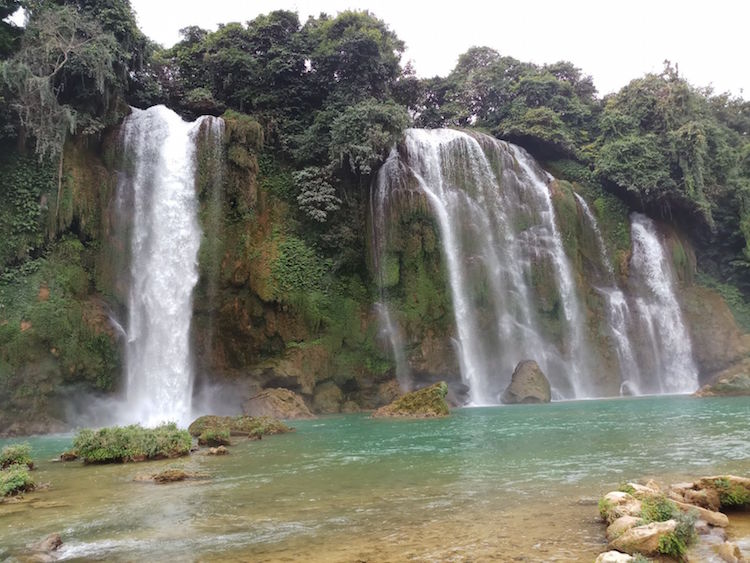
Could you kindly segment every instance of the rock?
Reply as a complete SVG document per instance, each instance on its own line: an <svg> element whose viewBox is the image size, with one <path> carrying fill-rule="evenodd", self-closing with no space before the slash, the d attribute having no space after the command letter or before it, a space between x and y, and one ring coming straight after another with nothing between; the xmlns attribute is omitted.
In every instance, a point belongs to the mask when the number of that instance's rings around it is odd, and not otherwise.
<svg viewBox="0 0 750 563"><path fill-rule="evenodd" d="M392 403L394 401L403 394L403 392L396 378L382 383L378 387L376 398L376 404L378 407Z"/></svg>
<svg viewBox="0 0 750 563"><path fill-rule="evenodd" d="M38 543L32 545L30 549L35 552L48 553L56 551L62 546L63 542L59 533L52 533Z"/></svg>
<svg viewBox="0 0 750 563"><path fill-rule="evenodd" d="M631 495L640 500L660 494L660 490L658 486L652 481L647 485L643 485L636 483L630 482L625 485L633 490L630 493Z"/></svg>
<svg viewBox="0 0 750 563"><path fill-rule="evenodd" d="M313 409L316 413L325 414L334 414L341 412L341 406L344 400L344 395L340 388L331 381L329 381L316 386L313 399Z"/></svg>
<svg viewBox="0 0 750 563"><path fill-rule="evenodd" d="M376 410L371 416L375 418L384 417L400 417L417 418L440 417L448 416L451 412L445 399L449 388L445 382L440 382L428 387L405 394L389 404Z"/></svg>
<svg viewBox="0 0 750 563"><path fill-rule="evenodd" d="M714 489L709 489L695 490L689 489L684 492L683 496L684 502L692 505L697 506L713 511L718 511L720 507L720 497L718 492Z"/></svg>
<svg viewBox="0 0 750 563"><path fill-rule="evenodd" d="M226 447L222 446L217 446L219 447L213 447L208 449L206 453L206 455L226 455L229 453Z"/></svg>
<svg viewBox="0 0 750 563"><path fill-rule="evenodd" d="M210 478L207 474L190 472L180 469L167 469L160 472L148 475L139 475L134 478L135 481L144 482L153 482L159 484L164 484L189 480L197 480Z"/></svg>
<svg viewBox="0 0 750 563"><path fill-rule="evenodd" d="M637 526L641 521L641 519L635 516L626 515L620 517L615 520L607 527L606 534L607 540L611 542L612 541L620 536L629 529Z"/></svg>
<svg viewBox="0 0 750 563"><path fill-rule="evenodd" d="M697 391L695 395L700 397L717 396L746 396L750 395L750 358L746 358L741 361L720 372L712 378L710 382Z"/></svg>
<svg viewBox="0 0 750 563"><path fill-rule="evenodd" d="M314 418L314 416L305 403L301 396L287 389L279 388L266 389L246 401L243 405L243 411L248 415L258 417L264 416L285 419L308 418Z"/></svg>
<svg viewBox="0 0 750 563"><path fill-rule="evenodd" d="M204 432L211 430L215 432L228 431L230 436L239 436L258 437L264 435L271 435L291 432L295 430L274 417L262 416L258 417L244 416L226 416L204 415L192 422L188 428L188 432L194 437L200 437ZM213 446L224 444L208 444Z"/></svg>
<svg viewBox="0 0 750 563"><path fill-rule="evenodd" d="M727 563L743 563L747 560L743 556L739 548L736 544L729 542L725 542L716 547L716 553L721 559Z"/></svg>
<svg viewBox="0 0 750 563"><path fill-rule="evenodd" d="M685 503L675 500L671 501L682 511L687 513L692 512L697 512L700 519L713 526L722 527L727 527L729 524L729 520L727 516L719 512L709 510L705 508Z"/></svg>
<svg viewBox="0 0 750 563"><path fill-rule="evenodd" d="M69 450L64 452L59 456L59 460L65 462L74 461L78 459L78 454L77 450L72 449L74 450Z"/></svg>
<svg viewBox="0 0 750 563"><path fill-rule="evenodd" d="M536 403L548 403L551 399L551 392L550 385L548 380L536 362L532 360L522 360L516 367L512 376L511 382L502 395L501 402L507 404Z"/></svg>
<svg viewBox="0 0 750 563"><path fill-rule="evenodd" d="M614 491L606 494L599 504L600 513L602 517L608 524L612 524L616 520L621 517L626 516L640 517L641 511L641 502L627 492Z"/></svg>
<svg viewBox="0 0 750 563"><path fill-rule="evenodd" d="M654 522L647 525L639 526L631 528L614 540L609 545L610 548L630 554L639 553L648 556L654 556L659 554L658 548L660 538L675 531L677 524L676 520L669 520L662 522Z"/></svg>
<svg viewBox="0 0 750 563"><path fill-rule="evenodd" d="M744 507L746 508L750 506L750 478L739 477L732 475L722 475L722 476L703 477L694 484L694 489L699 490L713 491L718 495L720 508L733 508Z"/></svg>
<svg viewBox="0 0 750 563"><path fill-rule="evenodd" d="M634 561L633 557L627 554L618 551L612 550L601 554L596 558L595 563L628 563Z"/></svg>
<svg viewBox="0 0 750 563"><path fill-rule="evenodd" d="M360 406L356 402L352 401L346 401L341 408L341 413L353 413L360 412Z"/></svg>
<svg viewBox="0 0 750 563"><path fill-rule="evenodd" d="M198 437L198 444L202 446L216 447L221 446L231 446L230 437L230 432L228 428L215 429L205 429Z"/></svg>

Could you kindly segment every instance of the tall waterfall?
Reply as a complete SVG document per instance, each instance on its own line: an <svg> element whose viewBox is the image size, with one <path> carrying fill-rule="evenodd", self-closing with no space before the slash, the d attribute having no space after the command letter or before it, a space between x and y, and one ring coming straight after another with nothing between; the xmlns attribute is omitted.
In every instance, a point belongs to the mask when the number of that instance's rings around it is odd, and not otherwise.
<svg viewBox="0 0 750 563"><path fill-rule="evenodd" d="M688 393L698 389L697 369L693 360L691 341L683 320L674 289L675 284L668 260L654 223L646 216L634 213L631 220L631 233L633 252L630 264L632 277L637 282L634 290L637 315L637 331L644 340L639 348L642 355L641 365L647 367L653 376L648 378L641 376L637 386L637 393Z"/></svg>
<svg viewBox="0 0 750 563"><path fill-rule="evenodd" d="M584 375L589 369L590 349L584 335L583 315L571 269L556 223L548 184L550 179L522 149L483 135L473 135L453 130L411 130L406 131L403 155L395 150L382 168L374 189L376 202L395 197L397 193L416 190L426 199L438 223L451 293L456 326L459 361L462 377L470 390L470 401L474 404L497 404L499 394L519 360L534 358L550 378L556 396L562 398L591 396ZM532 279L547 279L551 295L545 297L549 305L545 328L537 307L538 296Z"/></svg>
<svg viewBox="0 0 750 563"><path fill-rule="evenodd" d="M195 179L196 136L203 118L193 123L184 122L177 114L161 105L145 110L134 109L123 125L123 146L127 164L118 187L118 199L129 202L132 215L130 221L130 282L129 287L126 360L127 386L126 420L151 425L166 421L186 422L190 414L193 379L193 362L190 343L193 289L198 279L197 256L202 232L198 224Z"/></svg>

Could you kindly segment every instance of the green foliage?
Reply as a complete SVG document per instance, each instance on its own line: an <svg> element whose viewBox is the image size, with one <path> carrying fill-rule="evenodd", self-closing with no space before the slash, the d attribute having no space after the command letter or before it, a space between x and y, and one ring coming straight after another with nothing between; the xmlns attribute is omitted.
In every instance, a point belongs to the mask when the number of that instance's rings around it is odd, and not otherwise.
<svg viewBox="0 0 750 563"><path fill-rule="evenodd" d="M655 135L647 135L633 134L614 140L603 145L597 156L596 162L597 172L604 178L611 181L625 189L653 200L657 200L674 187L674 183L670 176L667 162L658 145Z"/></svg>
<svg viewBox="0 0 750 563"><path fill-rule="evenodd" d="M179 430L173 422L150 429L135 425L124 427L110 427L97 430L85 429L78 432L73 441L73 448L77 451L80 458L87 463L116 463L178 457L189 454L192 442L190 434L185 430Z"/></svg>
<svg viewBox="0 0 750 563"><path fill-rule="evenodd" d="M632 494L636 492L634 487L628 483L624 483L620 484L617 490L621 492L624 492L632 495Z"/></svg>
<svg viewBox="0 0 750 563"><path fill-rule="evenodd" d="M33 462L30 455L31 451L31 448L29 444L13 444L4 447L0 453L0 469L5 469L13 465L26 466L30 469L33 469Z"/></svg>
<svg viewBox="0 0 750 563"><path fill-rule="evenodd" d="M409 121L408 115L403 108L392 102L380 103L372 98L347 108L339 117L334 120L331 129L330 159L338 162L343 166L346 162L353 172L369 176L385 159L390 149L401 136Z"/></svg>
<svg viewBox="0 0 750 563"><path fill-rule="evenodd" d="M678 511L673 517L677 522L677 526L673 532L664 535L659 538L658 551L660 554L665 555L679 561L686 561L686 555L688 547L694 542L697 536L695 529L695 523L697 519L697 512L685 514Z"/></svg>
<svg viewBox="0 0 750 563"><path fill-rule="evenodd" d="M227 432L233 436L243 436L256 437L286 433L295 430L281 421L271 417L227 416L204 415L192 422L188 428L188 432L194 437L198 437L207 432Z"/></svg>
<svg viewBox="0 0 750 563"><path fill-rule="evenodd" d="M613 504L606 498L602 497L598 502L598 511L600 515L603 520L608 521L609 515L613 508Z"/></svg>
<svg viewBox="0 0 750 563"><path fill-rule="evenodd" d="M6 467L0 470L0 498L16 495L25 492L33 491L36 486L35 482L29 473L28 467L22 464L17 464Z"/></svg>
<svg viewBox="0 0 750 563"><path fill-rule="evenodd" d="M738 484L733 484L726 478L714 479L714 486L719 493L720 499L720 503L722 507L734 507L750 505L750 491L746 488Z"/></svg>
<svg viewBox="0 0 750 563"><path fill-rule="evenodd" d="M285 236L279 245L279 255L273 266L272 275L281 298L285 294L298 294L325 291L327 278L330 271L330 262L321 258L314 249L307 244L303 239L293 236Z"/></svg>
<svg viewBox="0 0 750 563"><path fill-rule="evenodd" d="M655 495L643 499L641 502L641 516L646 523L655 522L661 522L669 520L675 517L679 512L675 504L663 495Z"/></svg>
<svg viewBox="0 0 750 563"><path fill-rule="evenodd" d="M293 173L294 182L298 192L296 199L300 209L306 217L319 223L324 223L329 219L329 214L340 209L341 199L336 196L336 190L331 184L330 177L326 170L316 167L308 167L300 171Z"/></svg>

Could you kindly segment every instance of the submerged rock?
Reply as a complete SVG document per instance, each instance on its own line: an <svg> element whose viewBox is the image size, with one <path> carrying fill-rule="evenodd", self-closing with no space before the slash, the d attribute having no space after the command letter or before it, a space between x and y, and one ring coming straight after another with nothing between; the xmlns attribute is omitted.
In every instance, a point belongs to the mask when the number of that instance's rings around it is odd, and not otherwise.
<svg viewBox="0 0 750 563"><path fill-rule="evenodd" d="M389 404L376 410L371 416L376 417L399 417L418 418L439 417L448 416L450 412L446 399L448 388L446 382L440 382L428 387L405 394Z"/></svg>
<svg viewBox="0 0 750 563"><path fill-rule="evenodd" d="M517 364L512 377L511 382L502 395L501 402L507 404L536 403L547 403L551 401L551 391L549 381L536 362L532 360L523 360Z"/></svg>
<svg viewBox="0 0 750 563"><path fill-rule="evenodd" d="M190 472L180 469L167 469L160 472L148 475L139 475L133 480L141 482L153 482L159 484L164 484L189 480L201 480L210 478L207 474Z"/></svg>
<svg viewBox="0 0 750 563"><path fill-rule="evenodd" d="M308 418L314 418L314 416L305 403L301 396L288 389L280 388L274 388L264 390L246 401L243 406L243 411L248 415L258 417L264 416L285 419Z"/></svg>
<svg viewBox="0 0 750 563"><path fill-rule="evenodd" d="M210 448L206 451L206 455L212 455L217 456L222 455L226 455L229 453L228 449L224 446L220 446L216 447L212 447Z"/></svg>

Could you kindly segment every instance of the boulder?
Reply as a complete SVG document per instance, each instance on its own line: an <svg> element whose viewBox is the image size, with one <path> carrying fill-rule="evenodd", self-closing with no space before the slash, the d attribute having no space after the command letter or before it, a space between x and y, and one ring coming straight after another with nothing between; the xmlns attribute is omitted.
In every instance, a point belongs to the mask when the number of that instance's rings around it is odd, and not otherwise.
<svg viewBox="0 0 750 563"><path fill-rule="evenodd" d="M246 415L258 417L266 416L283 419L314 418L314 416L305 403L301 396L288 389L280 388L273 388L264 390L247 400L243 405L243 410Z"/></svg>
<svg viewBox="0 0 750 563"><path fill-rule="evenodd" d="M139 475L135 477L134 481L145 482L151 482L159 484L165 484L189 480L207 479L208 475L201 473L197 473L186 471L182 469L167 469L160 472L148 475Z"/></svg>
<svg viewBox="0 0 750 563"><path fill-rule="evenodd" d="M713 377L710 382L699 389L694 395L701 397L718 396L746 396L750 395L750 358L746 358L741 361L720 372Z"/></svg>
<svg viewBox="0 0 750 563"><path fill-rule="evenodd" d="M627 554L618 551L612 550L601 554L596 558L595 563L628 563L634 561L633 557Z"/></svg>
<svg viewBox="0 0 750 563"><path fill-rule="evenodd" d="M632 555L638 553L648 556L654 556L659 555L659 544L660 538L674 532L678 523L674 520L668 520L663 522L655 522L645 525L634 527L629 529L609 544L609 548L624 552Z"/></svg>
<svg viewBox="0 0 750 563"><path fill-rule="evenodd" d="M62 546L63 542L59 533L52 533L42 540L30 546L30 549L34 552L48 553L56 551Z"/></svg>
<svg viewBox="0 0 750 563"><path fill-rule="evenodd" d="M724 542L717 547L716 550L717 555L726 563L743 563L747 560L743 556L740 549L736 544L729 542Z"/></svg>
<svg viewBox="0 0 750 563"><path fill-rule="evenodd" d="M212 455L216 456L221 455L226 455L229 453L228 449L224 446L217 446L219 447L214 447L210 448L206 451L206 455Z"/></svg>
<svg viewBox="0 0 750 563"><path fill-rule="evenodd" d="M259 436L287 433L295 430L277 419L269 417L233 416L204 415L192 422L188 428L188 432L194 437L199 437L208 430L216 432L228 431L230 436L245 436L257 438Z"/></svg>
<svg viewBox="0 0 750 563"><path fill-rule="evenodd" d="M445 382L440 382L428 387L405 394L389 404L376 410L372 416L376 418L383 417L398 417L417 418L440 417L448 416L451 412L445 399L449 389Z"/></svg>
<svg viewBox="0 0 750 563"><path fill-rule="evenodd" d="M704 521L713 526L720 527L727 527L729 524L729 520L727 516L719 512L714 511L698 506L674 500L671 501L682 511L688 513L693 512L697 512L699 518Z"/></svg>
<svg viewBox="0 0 750 563"><path fill-rule="evenodd" d="M501 402L507 404L536 403L548 403L551 399L551 392L550 385L548 380L536 362L532 360L522 360L516 367L513 373L510 385L506 389L501 397Z"/></svg>
<svg viewBox="0 0 750 563"><path fill-rule="evenodd" d="M316 386L313 399L313 409L316 413L325 414L333 414L341 412L342 404L344 400L344 395L340 388L332 381L329 381Z"/></svg>
<svg viewBox="0 0 750 563"><path fill-rule="evenodd" d="M620 517L615 520L607 527L606 536L608 541L612 541L620 536L629 529L637 526L642 520L635 516L626 515Z"/></svg>
<svg viewBox="0 0 750 563"><path fill-rule="evenodd" d="M349 400L344 403L341 408L341 413L353 413L360 412L360 406L356 402Z"/></svg>
<svg viewBox="0 0 750 563"><path fill-rule="evenodd" d="M608 524L612 524L616 520L624 516L640 517L641 511L641 502L637 499L628 493L619 491L614 491L606 494L599 503L599 508L601 516Z"/></svg>
<svg viewBox="0 0 750 563"><path fill-rule="evenodd" d="M702 478L693 485L696 490L714 491L718 496L720 508L731 508L750 507L750 478L740 477L732 475L722 475Z"/></svg>

